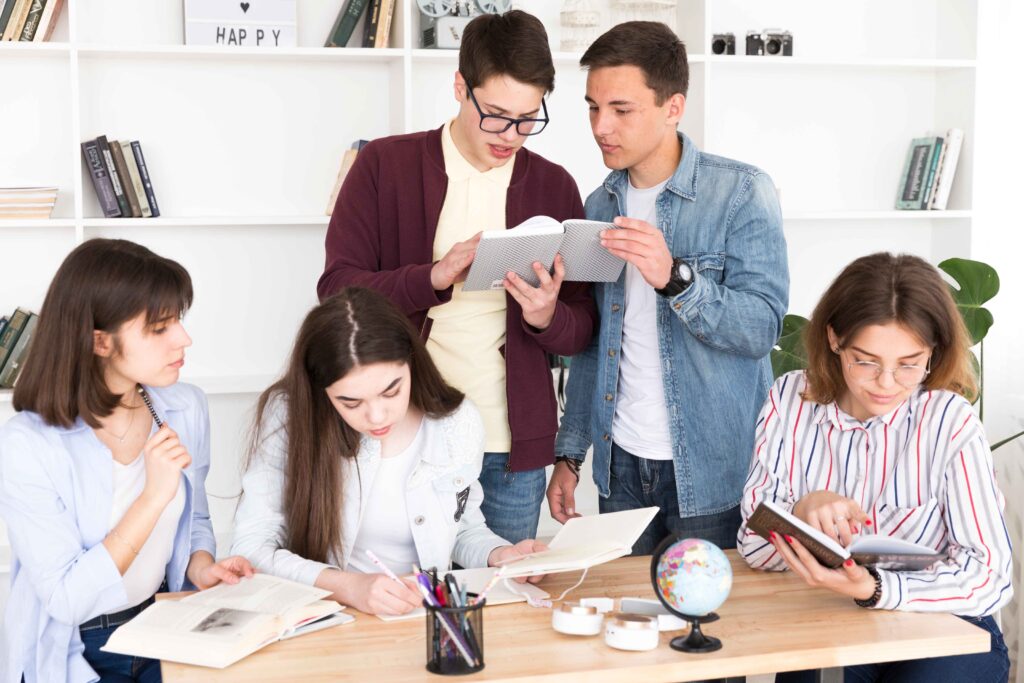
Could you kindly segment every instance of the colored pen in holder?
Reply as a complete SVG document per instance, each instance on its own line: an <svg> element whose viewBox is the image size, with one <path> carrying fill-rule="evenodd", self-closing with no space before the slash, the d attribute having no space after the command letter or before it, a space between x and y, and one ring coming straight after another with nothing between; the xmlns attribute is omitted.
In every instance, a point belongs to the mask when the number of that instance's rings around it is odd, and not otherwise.
<svg viewBox="0 0 1024 683"><path fill-rule="evenodd" d="M444 675L458 675L474 673L484 668L484 639L483 610L486 600L472 605L472 600L459 600L445 607L436 606L430 602L424 601L426 620L427 670L432 673ZM471 592L467 597L476 597Z"/></svg>

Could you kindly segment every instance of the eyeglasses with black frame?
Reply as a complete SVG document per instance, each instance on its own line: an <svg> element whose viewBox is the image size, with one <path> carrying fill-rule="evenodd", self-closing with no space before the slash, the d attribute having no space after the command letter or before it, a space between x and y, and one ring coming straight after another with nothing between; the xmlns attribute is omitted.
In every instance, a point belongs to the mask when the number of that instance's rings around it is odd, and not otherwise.
<svg viewBox="0 0 1024 683"><path fill-rule="evenodd" d="M545 101L543 97L541 102L544 118L512 118L504 116L484 113L476 99L472 88L467 87L467 92L480 117L479 128L484 132L500 134L505 132L514 125L518 135L525 136L537 135L545 129L549 119Z"/></svg>

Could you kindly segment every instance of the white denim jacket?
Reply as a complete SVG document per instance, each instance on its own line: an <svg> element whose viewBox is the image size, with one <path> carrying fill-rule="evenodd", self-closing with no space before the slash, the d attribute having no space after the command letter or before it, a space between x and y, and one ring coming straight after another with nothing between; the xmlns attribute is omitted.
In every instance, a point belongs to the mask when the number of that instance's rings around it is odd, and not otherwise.
<svg viewBox="0 0 1024 683"><path fill-rule="evenodd" d="M452 415L432 421L441 429L430 430L434 434L443 434L444 443L425 448L405 485L407 510L420 567L448 568L453 561L466 568L486 566L489 554L495 548L509 543L489 530L480 509L483 492L478 480L484 449L484 427L478 411L467 399ZM287 452L285 401L277 396L267 406L262 439L243 478L243 493L236 516L232 553L246 556L258 571L311 585L326 567L346 569L368 500L363 494L370 491L381 460L380 441L363 436L356 458L342 461L342 557L332 557L327 564L304 558L284 548L286 518L282 502ZM460 515L460 492L464 501Z"/></svg>

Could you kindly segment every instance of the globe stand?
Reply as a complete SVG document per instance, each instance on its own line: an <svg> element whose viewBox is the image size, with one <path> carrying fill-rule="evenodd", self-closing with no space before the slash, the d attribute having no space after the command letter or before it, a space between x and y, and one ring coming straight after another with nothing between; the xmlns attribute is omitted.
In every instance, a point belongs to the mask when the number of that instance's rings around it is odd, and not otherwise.
<svg viewBox="0 0 1024 683"><path fill-rule="evenodd" d="M679 616L690 624L690 631L688 635L676 637L670 641L670 647L678 651L694 653L707 653L719 650L722 646L721 639L704 635L701 629L701 624L711 623L719 619L718 615L713 612L701 617L695 617L679 614Z"/></svg>

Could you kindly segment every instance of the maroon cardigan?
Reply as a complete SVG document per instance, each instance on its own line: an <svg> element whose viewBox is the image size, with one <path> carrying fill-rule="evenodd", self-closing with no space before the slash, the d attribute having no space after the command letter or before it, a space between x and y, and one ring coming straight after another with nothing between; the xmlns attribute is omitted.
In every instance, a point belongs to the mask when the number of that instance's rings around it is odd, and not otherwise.
<svg viewBox="0 0 1024 683"><path fill-rule="evenodd" d="M428 337L427 310L451 300L452 288L436 292L430 283L435 232L448 187L439 128L431 131L388 137L370 142L360 152L339 193L326 236L326 266L317 288L321 301L346 286L372 287L389 297ZM520 306L507 292L506 342L502 350L505 359L508 415L512 441L510 469L517 472L552 464L558 411L546 353L570 356L587 348L596 327L597 315L589 283L563 283L552 323L542 332L524 323ZM561 167L523 148L516 155L506 201L506 227L513 227L534 215L546 215L559 220L585 217L578 189L570 175Z"/></svg>

